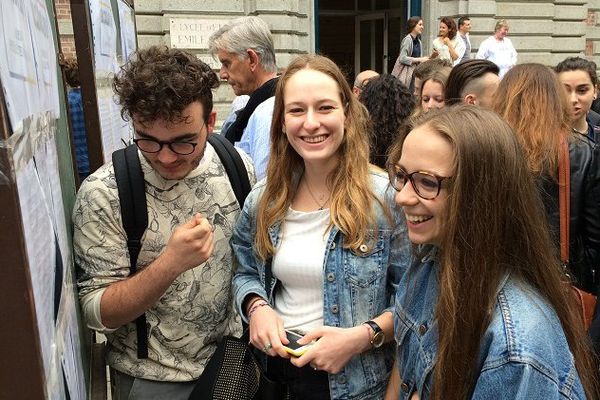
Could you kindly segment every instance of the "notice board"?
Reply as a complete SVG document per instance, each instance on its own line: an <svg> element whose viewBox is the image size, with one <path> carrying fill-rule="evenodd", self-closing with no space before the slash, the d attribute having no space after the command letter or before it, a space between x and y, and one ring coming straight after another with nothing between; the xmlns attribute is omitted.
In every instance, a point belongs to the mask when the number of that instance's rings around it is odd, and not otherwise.
<svg viewBox="0 0 600 400"><path fill-rule="evenodd" d="M112 78L137 48L137 40L135 32L135 18L132 0L70 0L77 59L78 60L91 173L109 160L113 152L130 144L133 137L133 130L130 122L121 118L120 107L115 103L112 87Z"/></svg>
<svg viewBox="0 0 600 400"><path fill-rule="evenodd" d="M65 101L65 90L58 62L59 44L57 39L56 20L53 0L2 0L0 4L0 87L0 205L2 217L0 247L3 257L0 273L0 343L3 358L0 368L0 399L86 399L89 387L85 354L72 258L70 217L75 191L75 179Z"/></svg>
<svg viewBox="0 0 600 400"><path fill-rule="evenodd" d="M72 252L72 229L70 219L76 191L76 176L66 102L66 90L59 64L60 45L57 36L54 0L1 0L0 5L0 187L1 228L0 249L3 255L0 275L0 343L3 359L0 365L0 399L70 399L81 400L95 398L90 369L91 335L81 322ZM126 124L109 94L111 76L136 48L135 23L132 0L71 0L78 59L92 171L100 166L128 135ZM84 19L83 25L75 19L76 15Z"/></svg>

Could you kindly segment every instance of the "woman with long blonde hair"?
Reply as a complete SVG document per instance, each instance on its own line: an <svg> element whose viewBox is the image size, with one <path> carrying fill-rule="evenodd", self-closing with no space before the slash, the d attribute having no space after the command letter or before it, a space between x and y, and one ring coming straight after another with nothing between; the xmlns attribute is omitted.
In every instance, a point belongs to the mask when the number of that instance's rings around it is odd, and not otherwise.
<svg viewBox="0 0 600 400"><path fill-rule="evenodd" d="M293 398L302 399L382 398L393 359L391 344L393 333L391 305L402 267L409 261L404 221L391 210L392 195L387 177L369 166L368 126L365 113L338 67L326 57L306 54L294 60L281 77L277 86L271 134L271 150L266 180L257 184L247 198L243 212L234 230L232 243L238 266L233 283L238 311L249 324L251 343L266 354L267 373L277 380L287 383ZM284 346L291 344L288 331L294 331L303 337L298 343L309 346L307 351L291 358Z"/></svg>

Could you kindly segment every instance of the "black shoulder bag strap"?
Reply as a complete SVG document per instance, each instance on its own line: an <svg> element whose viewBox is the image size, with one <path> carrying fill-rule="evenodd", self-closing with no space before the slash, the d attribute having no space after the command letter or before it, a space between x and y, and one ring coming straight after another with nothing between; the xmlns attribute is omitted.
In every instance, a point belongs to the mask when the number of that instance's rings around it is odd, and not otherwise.
<svg viewBox="0 0 600 400"><path fill-rule="evenodd" d="M265 285L264 285L267 296L271 295L270 294L270 288L273 277L272 268L272 257L270 257L266 260L265 267Z"/></svg>
<svg viewBox="0 0 600 400"><path fill-rule="evenodd" d="M240 141L241 138L251 116L259 105L266 100L274 95L278 77L276 77L268 81L251 94L249 99L245 107L239 111L237 118L234 122L224 134L227 139L233 144Z"/></svg>
<svg viewBox="0 0 600 400"><path fill-rule="evenodd" d="M146 201L144 178L136 146L131 145L126 148L113 152L112 159L118 190L120 203L122 223L127 236L127 243L130 259L130 277L136 272L137 261L141 246L141 239L148 225L148 215ZM141 314L136 320L137 342L137 354L139 359L148 358L147 333L147 328L145 314Z"/></svg>
<svg viewBox="0 0 600 400"><path fill-rule="evenodd" d="M251 188L246 167L240 155L231 142L222 135L218 134L208 134L208 142L212 145L225 169L237 200L241 208L243 208L245 200Z"/></svg>

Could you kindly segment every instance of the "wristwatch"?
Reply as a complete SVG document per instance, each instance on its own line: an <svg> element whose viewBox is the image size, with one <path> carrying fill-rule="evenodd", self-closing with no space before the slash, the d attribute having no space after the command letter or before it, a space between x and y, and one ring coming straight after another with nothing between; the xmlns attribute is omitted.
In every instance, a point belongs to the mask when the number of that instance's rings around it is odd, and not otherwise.
<svg viewBox="0 0 600 400"><path fill-rule="evenodd" d="M374 333L372 337L370 342L373 347L374 348L378 348L382 346L385 340L385 335L383 331L377 323L371 320L367 321L363 323L367 325L373 330Z"/></svg>

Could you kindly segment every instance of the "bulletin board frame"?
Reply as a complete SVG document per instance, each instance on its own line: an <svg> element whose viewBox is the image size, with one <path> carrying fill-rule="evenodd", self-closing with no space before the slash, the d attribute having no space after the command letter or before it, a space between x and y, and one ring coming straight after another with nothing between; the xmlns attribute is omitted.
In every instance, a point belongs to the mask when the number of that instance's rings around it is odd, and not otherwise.
<svg viewBox="0 0 600 400"><path fill-rule="evenodd" d="M131 8L134 14L134 0L70 0L74 37L79 70L90 166L91 173L108 161L112 152L129 144L127 141L116 143L108 144L106 139L111 137L107 132L107 123L102 120L108 116L102 113L110 113L111 121L119 123L120 109L106 98L107 94L111 88L112 74L117 73L118 67L108 72L105 63L114 62L116 67L124 62L125 58L121 42L121 26L119 20L119 1ZM110 4L116 32L116 57L113 61L99 60L97 56L102 53L97 48L103 44L102 39L94 41L94 22L91 17L94 10L90 8L90 4L102 3L105 5ZM133 19L133 32L137 30L134 17ZM137 49L137 37L135 37L135 46ZM99 102L104 97L105 102Z"/></svg>
<svg viewBox="0 0 600 400"><path fill-rule="evenodd" d="M1 4L4 24L0 33L0 123L0 202L3 233L0 237L0 251L4 252L0 273L0 325L0 344L3 361L0 367L0 398L63 399L86 399L89 383L84 374L87 364L81 342L81 325L71 248L70 215L75 195L75 180L71 141L66 109L66 92L59 60L61 53L54 0L7 1ZM27 66L27 77L14 72Z"/></svg>

